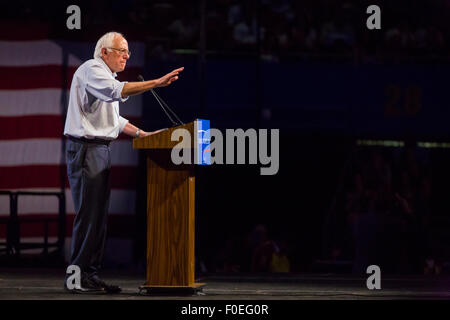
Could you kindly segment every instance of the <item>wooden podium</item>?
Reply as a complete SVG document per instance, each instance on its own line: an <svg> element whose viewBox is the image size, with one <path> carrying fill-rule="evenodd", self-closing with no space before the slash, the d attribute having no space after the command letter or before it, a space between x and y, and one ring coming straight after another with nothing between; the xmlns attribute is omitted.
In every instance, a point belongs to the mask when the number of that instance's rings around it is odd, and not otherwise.
<svg viewBox="0 0 450 320"><path fill-rule="evenodd" d="M173 147L188 149L194 154L199 130L202 131L200 120L196 120L190 123L171 128L153 135L133 140L133 149L142 149L146 150L147 174L147 272L145 285L141 286L140 290L146 290L148 294L161 293L194 293L200 290L205 284L196 283L194 278L195 270L195 254L194 250L195 234L195 188L194 161L189 164L183 164L175 165L170 158ZM172 132L177 129L185 129L190 133L191 141L171 141Z"/></svg>

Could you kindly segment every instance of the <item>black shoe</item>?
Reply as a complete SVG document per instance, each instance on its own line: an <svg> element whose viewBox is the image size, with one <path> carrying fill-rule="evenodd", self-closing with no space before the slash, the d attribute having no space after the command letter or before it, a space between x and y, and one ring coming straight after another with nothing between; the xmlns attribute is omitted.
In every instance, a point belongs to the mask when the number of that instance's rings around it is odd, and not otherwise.
<svg viewBox="0 0 450 320"><path fill-rule="evenodd" d="M102 294L107 293L103 286L101 286L97 283L91 279L86 277L81 277L80 286L81 287L76 287L72 289L68 289L67 282L64 283L64 289L72 293L76 293L97 294Z"/></svg>
<svg viewBox="0 0 450 320"><path fill-rule="evenodd" d="M90 279L95 285L101 287L107 293L113 294L118 293L120 293L122 290L119 286L107 284L96 275L95 275L90 278Z"/></svg>

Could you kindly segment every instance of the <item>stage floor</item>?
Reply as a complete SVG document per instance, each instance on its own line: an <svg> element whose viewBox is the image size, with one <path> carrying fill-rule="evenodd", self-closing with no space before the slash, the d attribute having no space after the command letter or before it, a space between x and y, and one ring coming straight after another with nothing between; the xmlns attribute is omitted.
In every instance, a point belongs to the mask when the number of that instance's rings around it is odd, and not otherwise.
<svg viewBox="0 0 450 320"><path fill-rule="evenodd" d="M406 277L381 276L381 290L368 290L366 286L366 278L347 275L250 275L210 276L201 278L196 281L207 284L199 295L189 296L169 296L165 295L151 296L140 294L138 288L145 283L145 277L127 274L111 273L105 272L102 277L105 281L122 286L122 293L114 295L72 294L63 289L64 269L28 269L18 268L16 269L0 269L0 299L28 299L63 300L70 299L133 300L148 299L181 300L186 299L195 300L330 300L405 299L450 299L450 276L412 276Z"/></svg>

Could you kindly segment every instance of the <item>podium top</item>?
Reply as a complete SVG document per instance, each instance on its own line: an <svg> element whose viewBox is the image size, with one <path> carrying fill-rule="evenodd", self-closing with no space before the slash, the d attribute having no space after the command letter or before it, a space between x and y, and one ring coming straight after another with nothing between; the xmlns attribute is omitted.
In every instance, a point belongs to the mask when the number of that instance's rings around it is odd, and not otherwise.
<svg viewBox="0 0 450 320"><path fill-rule="evenodd" d="M185 129L189 131L192 137L194 131L194 121L186 124L170 128L167 130L160 132L156 134L140 138L133 138L133 149L171 149L179 143L178 141L171 141L171 136L173 132L177 129ZM185 148L193 147L194 146L187 143L179 146Z"/></svg>
<svg viewBox="0 0 450 320"><path fill-rule="evenodd" d="M156 134L140 138L133 139L133 149L171 149L177 146L177 148L193 148L196 146L202 150L210 144L209 133L209 120L197 119L189 123L170 128L169 129ZM181 141L171 141L172 133L178 129L184 129L188 131L190 135L190 139L186 139L180 138Z"/></svg>

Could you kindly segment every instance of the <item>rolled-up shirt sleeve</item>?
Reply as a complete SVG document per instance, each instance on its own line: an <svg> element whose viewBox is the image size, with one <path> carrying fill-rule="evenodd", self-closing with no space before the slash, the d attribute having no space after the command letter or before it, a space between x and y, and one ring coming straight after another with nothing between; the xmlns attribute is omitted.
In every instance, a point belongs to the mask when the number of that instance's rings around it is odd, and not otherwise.
<svg viewBox="0 0 450 320"><path fill-rule="evenodd" d="M126 125L129 121L130 120L123 118L125 117L119 116L119 130L120 130L119 132L121 133Z"/></svg>
<svg viewBox="0 0 450 320"><path fill-rule="evenodd" d="M121 93L124 86L127 82L121 82L115 79L105 70L101 66L97 65L93 65L88 69L86 77L87 81L86 86L86 90L91 94L97 98L103 101L107 102L111 102L116 101L124 102L129 98L122 98Z"/></svg>

